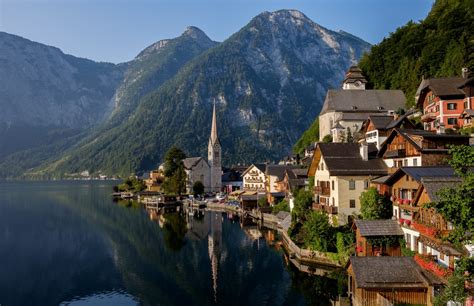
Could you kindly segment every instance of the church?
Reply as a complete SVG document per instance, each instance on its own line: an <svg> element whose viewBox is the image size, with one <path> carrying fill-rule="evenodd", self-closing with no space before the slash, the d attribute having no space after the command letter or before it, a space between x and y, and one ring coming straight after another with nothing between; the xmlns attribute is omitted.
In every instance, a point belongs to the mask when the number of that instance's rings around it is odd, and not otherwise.
<svg viewBox="0 0 474 306"><path fill-rule="evenodd" d="M205 192L221 192L222 182L221 145L217 133L217 129L216 108L214 103L212 118L211 131L208 146L208 161L201 157L192 157L184 159L183 162L186 174L186 188L188 193L192 193L192 187L194 183L198 181L202 182L205 188Z"/></svg>

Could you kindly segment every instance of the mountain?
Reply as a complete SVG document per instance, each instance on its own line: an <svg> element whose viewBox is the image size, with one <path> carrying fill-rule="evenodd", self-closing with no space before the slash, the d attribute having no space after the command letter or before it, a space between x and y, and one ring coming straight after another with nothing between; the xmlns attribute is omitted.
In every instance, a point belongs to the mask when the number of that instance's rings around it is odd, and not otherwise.
<svg viewBox="0 0 474 306"><path fill-rule="evenodd" d="M370 46L367 42L345 32L334 32L315 23L300 12L292 10L282 10L274 12L265 12L254 18L244 27L225 41L201 54L179 69L178 73L152 93L142 96L135 111L118 125L102 133L89 142L81 145L55 161L37 169L38 173L58 175L84 171L126 175L132 172L156 167L169 147L175 145L182 147L189 155L205 156L210 128L212 103L217 103L219 135L223 150L223 159L225 164L274 160L289 152L297 138L311 123L320 110L326 90L333 87L338 87L346 69L357 61ZM130 94L125 89L121 95Z"/></svg>
<svg viewBox="0 0 474 306"><path fill-rule="evenodd" d="M65 54L57 48L38 43L10 34L0 32L0 107L2 111L0 118L0 159L11 153L53 142L78 134L82 131L100 123L113 109L112 97L123 75L126 65L116 65L108 63L99 63Z"/></svg>
<svg viewBox="0 0 474 306"><path fill-rule="evenodd" d="M413 106L416 89L420 83L422 78L460 76L462 67L469 67L472 72L474 68L474 9L473 1L460 0L437 0L426 18L419 22L410 21L406 25L399 28L378 44L373 46L370 52L362 58L359 65L369 82L368 86L378 89L400 89L405 92L409 106Z"/></svg>
<svg viewBox="0 0 474 306"><path fill-rule="evenodd" d="M18 129L9 128L10 134L17 137L21 127L27 126L23 130L25 135L22 141L24 150L11 154L0 161L0 176L7 177L16 176L47 161L55 159L74 147L92 141L101 134L112 130L133 114L142 97L158 89L162 84L175 75L180 68L196 56L218 44L211 40L199 29L195 27L188 27L181 36L171 39L161 40L146 48L131 61L126 64L118 65L122 68L121 79L115 82L114 87L104 98L103 104L108 106L107 110L102 111L98 108L94 109L97 119L93 128L83 129L89 125L66 127L62 125L45 127L45 133L40 127L30 128L24 122L18 124ZM32 50L29 61L37 61L41 59L42 53ZM24 141L25 137L42 140L37 144ZM43 79L49 82L58 82L54 78L48 75L43 75ZM30 97L21 103L26 107L35 101ZM44 113L39 113L40 120L51 121ZM61 109L65 107L61 101L57 101L57 108ZM11 143L13 137L4 137L5 141ZM46 66L55 64L44 60ZM28 121L35 122L34 118L24 118ZM12 56L4 56L12 62ZM72 110L65 108L65 112L72 112ZM16 66L22 66L21 62L17 62ZM65 96L75 94L67 92ZM23 108L17 111L21 115ZM61 118L61 114L57 113L57 117ZM57 48L52 49L61 53ZM91 82L95 81L92 75ZM68 117L68 113L62 117ZM0 140L2 134L0 129ZM41 46L43 45L32 43Z"/></svg>

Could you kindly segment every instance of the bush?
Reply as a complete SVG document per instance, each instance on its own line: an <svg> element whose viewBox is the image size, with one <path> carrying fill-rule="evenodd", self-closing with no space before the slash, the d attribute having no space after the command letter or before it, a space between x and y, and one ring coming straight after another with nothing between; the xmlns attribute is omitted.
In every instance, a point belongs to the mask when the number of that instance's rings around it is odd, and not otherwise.
<svg viewBox="0 0 474 306"><path fill-rule="evenodd" d="M289 203L284 199L277 204L273 207L272 211L275 215L276 214L281 211L291 212L290 211Z"/></svg>
<svg viewBox="0 0 474 306"><path fill-rule="evenodd" d="M377 190L373 186L366 191L362 193L360 197L361 209L361 214L362 218L368 220L387 219L391 218L392 214L392 203L385 197L379 194Z"/></svg>
<svg viewBox="0 0 474 306"><path fill-rule="evenodd" d="M302 230L305 247L309 247L310 249L325 252L327 251L332 239L332 230L327 214L319 211L312 211L307 215L306 222L303 223Z"/></svg>

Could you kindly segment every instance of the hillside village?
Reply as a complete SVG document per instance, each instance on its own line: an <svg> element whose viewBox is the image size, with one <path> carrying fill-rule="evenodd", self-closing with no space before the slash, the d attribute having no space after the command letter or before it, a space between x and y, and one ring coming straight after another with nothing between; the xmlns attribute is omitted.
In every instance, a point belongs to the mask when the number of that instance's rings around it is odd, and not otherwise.
<svg viewBox="0 0 474 306"><path fill-rule="evenodd" d="M358 66L351 66L347 72L340 89L329 89L319 117L319 137L300 154L290 154L276 164L256 164L223 168L221 164L223 151L218 138L218 121L214 104L207 160L201 157L186 157L180 162L186 178L182 194L220 193L220 198L238 202L242 212L278 213L280 219L291 218L282 229L300 247L320 252L339 252L338 262L347 269L350 293L354 305L379 305L383 302L433 305L434 299L450 281L464 258L474 257L471 233L465 227L462 239L452 240L453 232L460 230L457 220L449 220L447 210L432 204L446 201L446 187L453 192L472 176L472 142L474 107L474 80L464 68L460 77L422 79L415 95L416 107L406 109L407 101L402 90L374 90L365 88L367 81ZM163 186L167 179L165 163L145 177L146 191L141 192L143 196L166 192ZM306 232L305 227L321 216L331 226L335 236L326 240ZM465 196L471 200L467 218L472 224L472 185ZM464 168L459 166L458 158L465 158ZM472 282L465 285L466 292L472 289Z"/></svg>

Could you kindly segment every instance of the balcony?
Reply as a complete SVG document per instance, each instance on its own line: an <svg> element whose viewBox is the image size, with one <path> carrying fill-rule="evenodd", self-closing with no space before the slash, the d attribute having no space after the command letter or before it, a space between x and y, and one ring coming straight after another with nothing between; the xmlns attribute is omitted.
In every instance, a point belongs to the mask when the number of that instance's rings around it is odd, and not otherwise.
<svg viewBox="0 0 474 306"><path fill-rule="evenodd" d="M336 214L338 213L338 209L336 206L332 206L319 203L314 203L313 205L313 209L316 210L323 211L329 214Z"/></svg>
<svg viewBox="0 0 474 306"><path fill-rule="evenodd" d="M329 187L315 186L314 189L315 194L326 196L329 196L330 194L330 189Z"/></svg>
<svg viewBox="0 0 474 306"><path fill-rule="evenodd" d="M399 158L406 157L406 150L404 149L397 149L395 150L390 150L386 152L385 157L388 158Z"/></svg>
<svg viewBox="0 0 474 306"><path fill-rule="evenodd" d="M427 113L421 116L421 121L424 122L431 122L435 120L436 118L436 114L432 112L427 112Z"/></svg>

